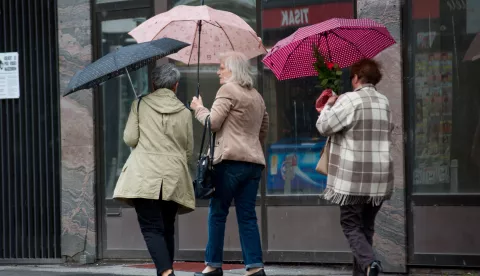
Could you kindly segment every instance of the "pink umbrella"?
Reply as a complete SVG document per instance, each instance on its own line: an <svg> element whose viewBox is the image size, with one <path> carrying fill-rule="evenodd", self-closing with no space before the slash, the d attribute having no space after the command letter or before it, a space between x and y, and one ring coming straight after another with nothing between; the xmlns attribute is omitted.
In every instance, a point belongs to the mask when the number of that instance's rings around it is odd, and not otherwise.
<svg viewBox="0 0 480 276"><path fill-rule="evenodd" d="M345 68L362 59L367 58L372 58L382 51L395 43L395 41L387 30L385 26L381 25L370 19L346 19L334 18L321 23L301 28L288 37L278 42L265 57L262 62L271 69L278 79L281 80L311 76L316 76L317 72L313 65L315 61L313 50L314 45L317 46L320 52L325 59L331 62L339 64L340 67Z"/></svg>
<svg viewBox="0 0 480 276"><path fill-rule="evenodd" d="M168 57L182 62L188 65L197 63L197 77L198 81L197 88L197 97L199 94L200 88L199 81L200 77L199 64L216 64L220 63L219 54L223 52L232 51L242 52L250 59L267 52L254 30L242 19L238 16L232 13L220 10L216 10L204 5L202 0L202 6L190 6L180 5L164 13L159 14L151 18L132 30L129 34L139 42L144 42L167 37L191 44L177 53Z"/></svg>
<svg viewBox="0 0 480 276"><path fill-rule="evenodd" d="M188 65L197 63L206 64L216 64L220 63L219 54L223 52L232 51L242 52L249 58L253 58L259 55L267 53L255 31L240 17L232 13L220 10L213 9L207 6L190 6L180 5L164 13L156 15L143 23L130 32L129 34L139 42L149 41L166 37L189 43L191 45L168 57L182 62ZM200 52L197 46L200 44ZM201 32L201 41L199 34Z"/></svg>

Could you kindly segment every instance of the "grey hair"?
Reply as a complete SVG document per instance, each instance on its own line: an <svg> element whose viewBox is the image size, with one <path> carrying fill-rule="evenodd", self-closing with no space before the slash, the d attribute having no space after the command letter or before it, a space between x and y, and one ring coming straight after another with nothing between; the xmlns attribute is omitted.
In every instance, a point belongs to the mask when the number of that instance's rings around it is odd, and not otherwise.
<svg viewBox="0 0 480 276"><path fill-rule="evenodd" d="M175 85L179 82L180 78L180 72L173 64L169 63L166 63L156 67L152 72L152 78L154 89L160 89L162 88L173 89Z"/></svg>
<svg viewBox="0 0 480 276"><path fill-rule="evenodd" d="M232 72L232 76L225 82L232 82L237 84L248 89L253 89L253 80L252 76L253 74L250 68L250 63L249 65L248 59L243 53L237 52L228 52L226 53L220 54L220 59L224 64L225 68Z"/></svg>

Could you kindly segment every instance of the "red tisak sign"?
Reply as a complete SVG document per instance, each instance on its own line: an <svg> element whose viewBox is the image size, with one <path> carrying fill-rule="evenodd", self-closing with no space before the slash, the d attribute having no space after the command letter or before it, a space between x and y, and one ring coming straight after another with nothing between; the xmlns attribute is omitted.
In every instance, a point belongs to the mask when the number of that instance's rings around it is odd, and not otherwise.
<svg viewBox="0 0 480 276"><path fill-rule="evenodd" d="M264 29L272 29L296 26L302 26L314 24L336 17L341 18L353 18L353 6L351 2L347 2L345 3L331 3L294 7L267 9L263 10L263 22L262 24Z"/></svg>

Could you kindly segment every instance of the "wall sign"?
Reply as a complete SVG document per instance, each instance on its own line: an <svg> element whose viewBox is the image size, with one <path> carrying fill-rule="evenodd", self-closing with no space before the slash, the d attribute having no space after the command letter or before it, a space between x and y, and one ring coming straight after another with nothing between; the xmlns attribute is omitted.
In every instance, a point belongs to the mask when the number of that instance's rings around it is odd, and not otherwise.
<svg viewBox="0 0 480 276"><path fill-rule="evenodd" d="M335 17L340 18L353 18L353 5L350 0L349 2L329 3L310 5L306 6L288 7L282 8L264 9L262 13L262 24L264 29L280 29L288 27L298 27L315 24Z"/></svg>
<svg viewBox="0 0 480 276"><path fill-rule="evenodd" d="M19 75L19 71L18 52L12 52L10 53L0 53L0 99L14 99L19 98L20 94Z"/></svg>

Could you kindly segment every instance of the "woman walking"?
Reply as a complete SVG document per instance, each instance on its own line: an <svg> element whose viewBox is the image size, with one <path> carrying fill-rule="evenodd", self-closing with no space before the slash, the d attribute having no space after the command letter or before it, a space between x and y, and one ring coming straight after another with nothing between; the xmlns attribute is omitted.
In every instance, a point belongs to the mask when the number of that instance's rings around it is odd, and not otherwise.
<svg viewBox="0 0 480 276"><path fill-rule="evenodd" d="M174 224L177 213L186 213L194 210L195 200L191 177L189 173L188 162L192 155L193 147L193 140L192 117L191 113L175 95L180 77L180 72L171 64L167 63L155 68L152 75L154 92L133 103L124 133L124 139L126 144L134 149L123 168L114 192L114 198L125 201L135 207L141 231L143 235L149 252L156 267L158 276L174 276L173 270L174 248Z"/></svg>
<svg viewBox="0 0 480 276"><path fill-rule="evenodd" d="M354 276L377 276L381 269L380 262L376 260L372 247L373 241L375 218L385 200L390 199L393 189L393 165L391 153L391 132L393 128L392 118L388 99L377 91L375 85L382 79L378 63L372 60L362 60L351 67L351 80L354 91L346 93L339 97L331 96L321 112L316 125L320 134L331 137L331 144L328 171L327 187L324 194L325 199L340 205L341 215L341 225L352 250L354 258Z"/></svg>
<svg viewBox="0 0 480 276"><path fill-rule="evenodd" d="M212 132L216 132L216 139L214 157L214 173L213 180L216 187L214 196L210 201L210 208L208 222L208 242L206 250L206 268L200 273L195 273L196 276L223 276L222 268L225 225L231 203L234 199L239 228L240 240L245 264L247 270L246 275L264 276L261 244L255 209L255 205L258 188L265 162L262 146L267 134L269 120L263 98L253 87L253 83L247 58L242 53L232 52L222 55L220 67L217 73L220 79L221 86L210 111L203 106L202 99L194 97L190 107L195 110L195 116L202 124L210 114Z"/></svg>

